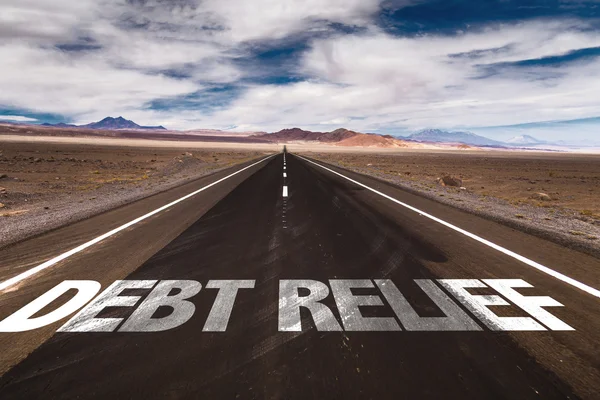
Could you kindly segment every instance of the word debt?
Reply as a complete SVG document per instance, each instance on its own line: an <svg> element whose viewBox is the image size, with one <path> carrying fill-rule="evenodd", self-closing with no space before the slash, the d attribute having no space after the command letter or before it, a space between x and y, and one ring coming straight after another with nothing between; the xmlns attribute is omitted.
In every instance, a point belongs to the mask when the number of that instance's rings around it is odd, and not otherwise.
<svg viewBox="0 0 600 400"><path fill-rule="evenodd" d="M329 285L316 280L280 280L279 287L278 327L279 332L295 332L310 329L309 315L316 330L324 331L481 331L485 328L495 331L542 331L547 329L564 331L575 330L542 307L563 306L549 296L525 296L514 288L532 288L530 284L520 279L415 279L411 299L417 298L428 303L427 309L437 308L436 316L421 316L392 281L387 279L367 279L351 280L337 279L328 281ZM115 282L98 295L102 286L96 281L71 280L63 282L0 322L0 332L21 332L40 328L59 321L80 310L57 331L64 332L150 332L166 331L181 326L193 317L196 307L192 300L202 289L201 283L193 280L124 280ZM255 280L210 280L204 289L216 290L212 307L203 326L203 332L226 332L239 292L248 297L255 286ZM127 318L117 318L113 312L115 308L129 310ZM498 306L511 306L509 316L498 316ZM63 299L61 306L49 307L59 299ZM139 295L141 289L146 296Z"/></svg>

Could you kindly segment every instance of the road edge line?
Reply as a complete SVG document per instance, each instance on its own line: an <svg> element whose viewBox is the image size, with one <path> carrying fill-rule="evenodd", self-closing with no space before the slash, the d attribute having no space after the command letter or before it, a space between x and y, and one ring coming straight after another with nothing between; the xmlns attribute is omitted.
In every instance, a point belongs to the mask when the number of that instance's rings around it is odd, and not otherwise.
<svg viewBox="0 0 600 400"><path fill-rule="evenodd" d="M231 174L201 188L174 201L156 209L110 231L68 251L41 264L4 281L0 283L0 292L40 272L75 254L80 252L127 228L136 224L177 204L191 197L246 170L267 160L277 155L277 153L266 157Z"/></svg>

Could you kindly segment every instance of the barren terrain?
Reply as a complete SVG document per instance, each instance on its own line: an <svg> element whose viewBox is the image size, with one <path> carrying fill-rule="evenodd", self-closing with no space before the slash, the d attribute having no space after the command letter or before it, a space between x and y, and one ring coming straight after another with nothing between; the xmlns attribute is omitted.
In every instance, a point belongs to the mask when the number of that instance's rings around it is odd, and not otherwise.
<svg viewBox="0 0 600 400"><path fill-rule="evenodd" d="M94 144L31 142L0 142L0 246L62 225L152 194L181 183L242 162L257 158L265 153L260 151L204 149L186 149L183 144L176 148L118 146L109 138ZM106 142L111 142L112 146L105 146Z"/></svg>
<svg viewBox="0 0 600 400"><path fill-rule="evenodd" d="M560 242L587 249L597 254L600 246L600 156L560 153L502 152L400 152L377 154L372 153L306 152L307 156L386 180L440 201L537 233ZM438 179L445 177L455 178L457 186L444 186Z"/></svg>

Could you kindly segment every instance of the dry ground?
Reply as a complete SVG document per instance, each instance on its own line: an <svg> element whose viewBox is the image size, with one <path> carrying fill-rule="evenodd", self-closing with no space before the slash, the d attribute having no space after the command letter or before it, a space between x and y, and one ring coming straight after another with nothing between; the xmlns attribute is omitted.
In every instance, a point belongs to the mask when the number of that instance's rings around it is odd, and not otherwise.
<svg viewBox="0 0 600 400"><path fill-rule="evenodd" d="M578 211L587 216L600 218L600 155L583 155L542 153L458 153L418 153L404 154L320 154L316 157L350 167L359 167L400 178L409 181L426 183L432 185L436 184L436 179L444 175L460 177L468 190L483 196L491 196L507 200L516 204L524 203L544 207L570 208ZM548 194L551 200L543 202L535 198L537 193Z"/></svg>
<svg viewBox="0 0 600 400"><path fill-rule="evenodd" d="M265 153L260 151L174 148L154 147L135 147L95 144L24 142L0 142L0 236L0 246L39 232L59 226L58 221L65 223L141 198L208 173L259 157Z"/></svg>
<svg viewBox="0 0 600 400"><path fill-rule="evenodd" d="M575 242L589 248L600 248L600 155L592 155L556 153L510 152L416 152L412 151L382 154L314 152L305 154L317 159L380 178L417 191L446 203L519 226L545 231L549 235ZM464 189L443 187L436 180L445 175L461 178ZM541 201L539 192L549 196Z"/></svg>

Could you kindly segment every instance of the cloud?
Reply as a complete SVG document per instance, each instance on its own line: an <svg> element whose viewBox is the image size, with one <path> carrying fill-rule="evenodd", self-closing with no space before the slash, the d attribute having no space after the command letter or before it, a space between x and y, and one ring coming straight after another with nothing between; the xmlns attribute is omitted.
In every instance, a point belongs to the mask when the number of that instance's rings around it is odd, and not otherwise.
<svg viewBox="0 0 600 400"><path fill-rule="evenodd" d="M36 122L37 120L38 119L21 116L13 115L0 115L0 121L4 121L25 122Z"/></svg>
<svg viewBox="0 0 600 400"><path fill-rule="evenodd" d="M0 57L4 60L0 67L0 105L40 112L62 114L76 120L84 120L111 113L124 114L145 110L152 101L183 97L222 84L239 81L248 76L260 76L260 66L241 70L239 60L251 55L244 41L281 39L297 31L326 29L331 22L350 24L366 23L368 15L377 10L377 0L353 0L349 2L340 0L298 2L261 0L253 3L224 1L102 0L60 0L49 2L42 0L5 0L0 15Z"/></svg>
<svg viewBox="0 0 600 400"><path fill-rule="evenodd" d="M248 1L226 0L206 0L202 5L205 10L213 15L217 16L217 20L221 21L225 33L237 42L268 39L270 40L283 38L293 33L308 30L315 31L327 29L330 23L338 23L353 26L363 26L368 24L373 16L379 9L379 0L306 0L302 1L284 0L266 0Z"/></svg>
<svg viewBox="0 0 600 400"><path fill-rule="evenodd" d="M0 108L58 115L77 123L85 123L111 115L123 115L145 125L165 125L176 130L199 127L274 130L293 125L322 130L343 125L362 131L404 131L427 127L462 128L517 124L551 120L594 117L600 114L599 30L596 20L581 18L588 2L578 3L576 18L563 16L558 8L544 11L545 20L533 18L535 11L527 10L528 19L518 20L518 2L501 2L508 21L489 20L489 8L476 9L483 15L470 14L457 29L423 29L438 17L418 14L419 10L437 10L437 3L426 0L202 0L3 0L0 16ZM476 27L466 27L471 20L478 22ZM421 26L409 32L407 26Z"/></svg>
<svg viewBox="0 0 600 400"><path fill-rule="evenodd" d="M597 57L559 66L530 65L518 67L509 65L524 59L535 59L600 45L600 34L575 21L553 22L532 21L526 23L499 25L479 31L452 36L442 35L428 35L417 37L396 37L380 32L335 37L316 41L302 59L301 70L313 80L284 86L256 86L216 117L220 119L236 119L243 115L247 123L258 126L303 122L308 127L317 127L325 121L333 121L332 127L344 118L352 118L353 126L365 130L376 130L395 127L409 130L435 126L448 128L508 124L566 118L570 119L596 116L600 111L600 66ZM482 78L486 67L507 63L491 76Z"/></svg>
<svg viewBox="0 0 600 400"><path fill-rule="evenodd" d="M171 78L161 75L152 75L129 69L116 68L103 58L96 56L68 56L52 49L32 48L18 44L0 46L0 59L4 60L0 68L0 103L12 107L52 113L74 115L92 113L100 109L104 113L117 113L121 110L139 109L147 102L158 97L176 96L192 92L199 88L196 84Z"/></svg>

